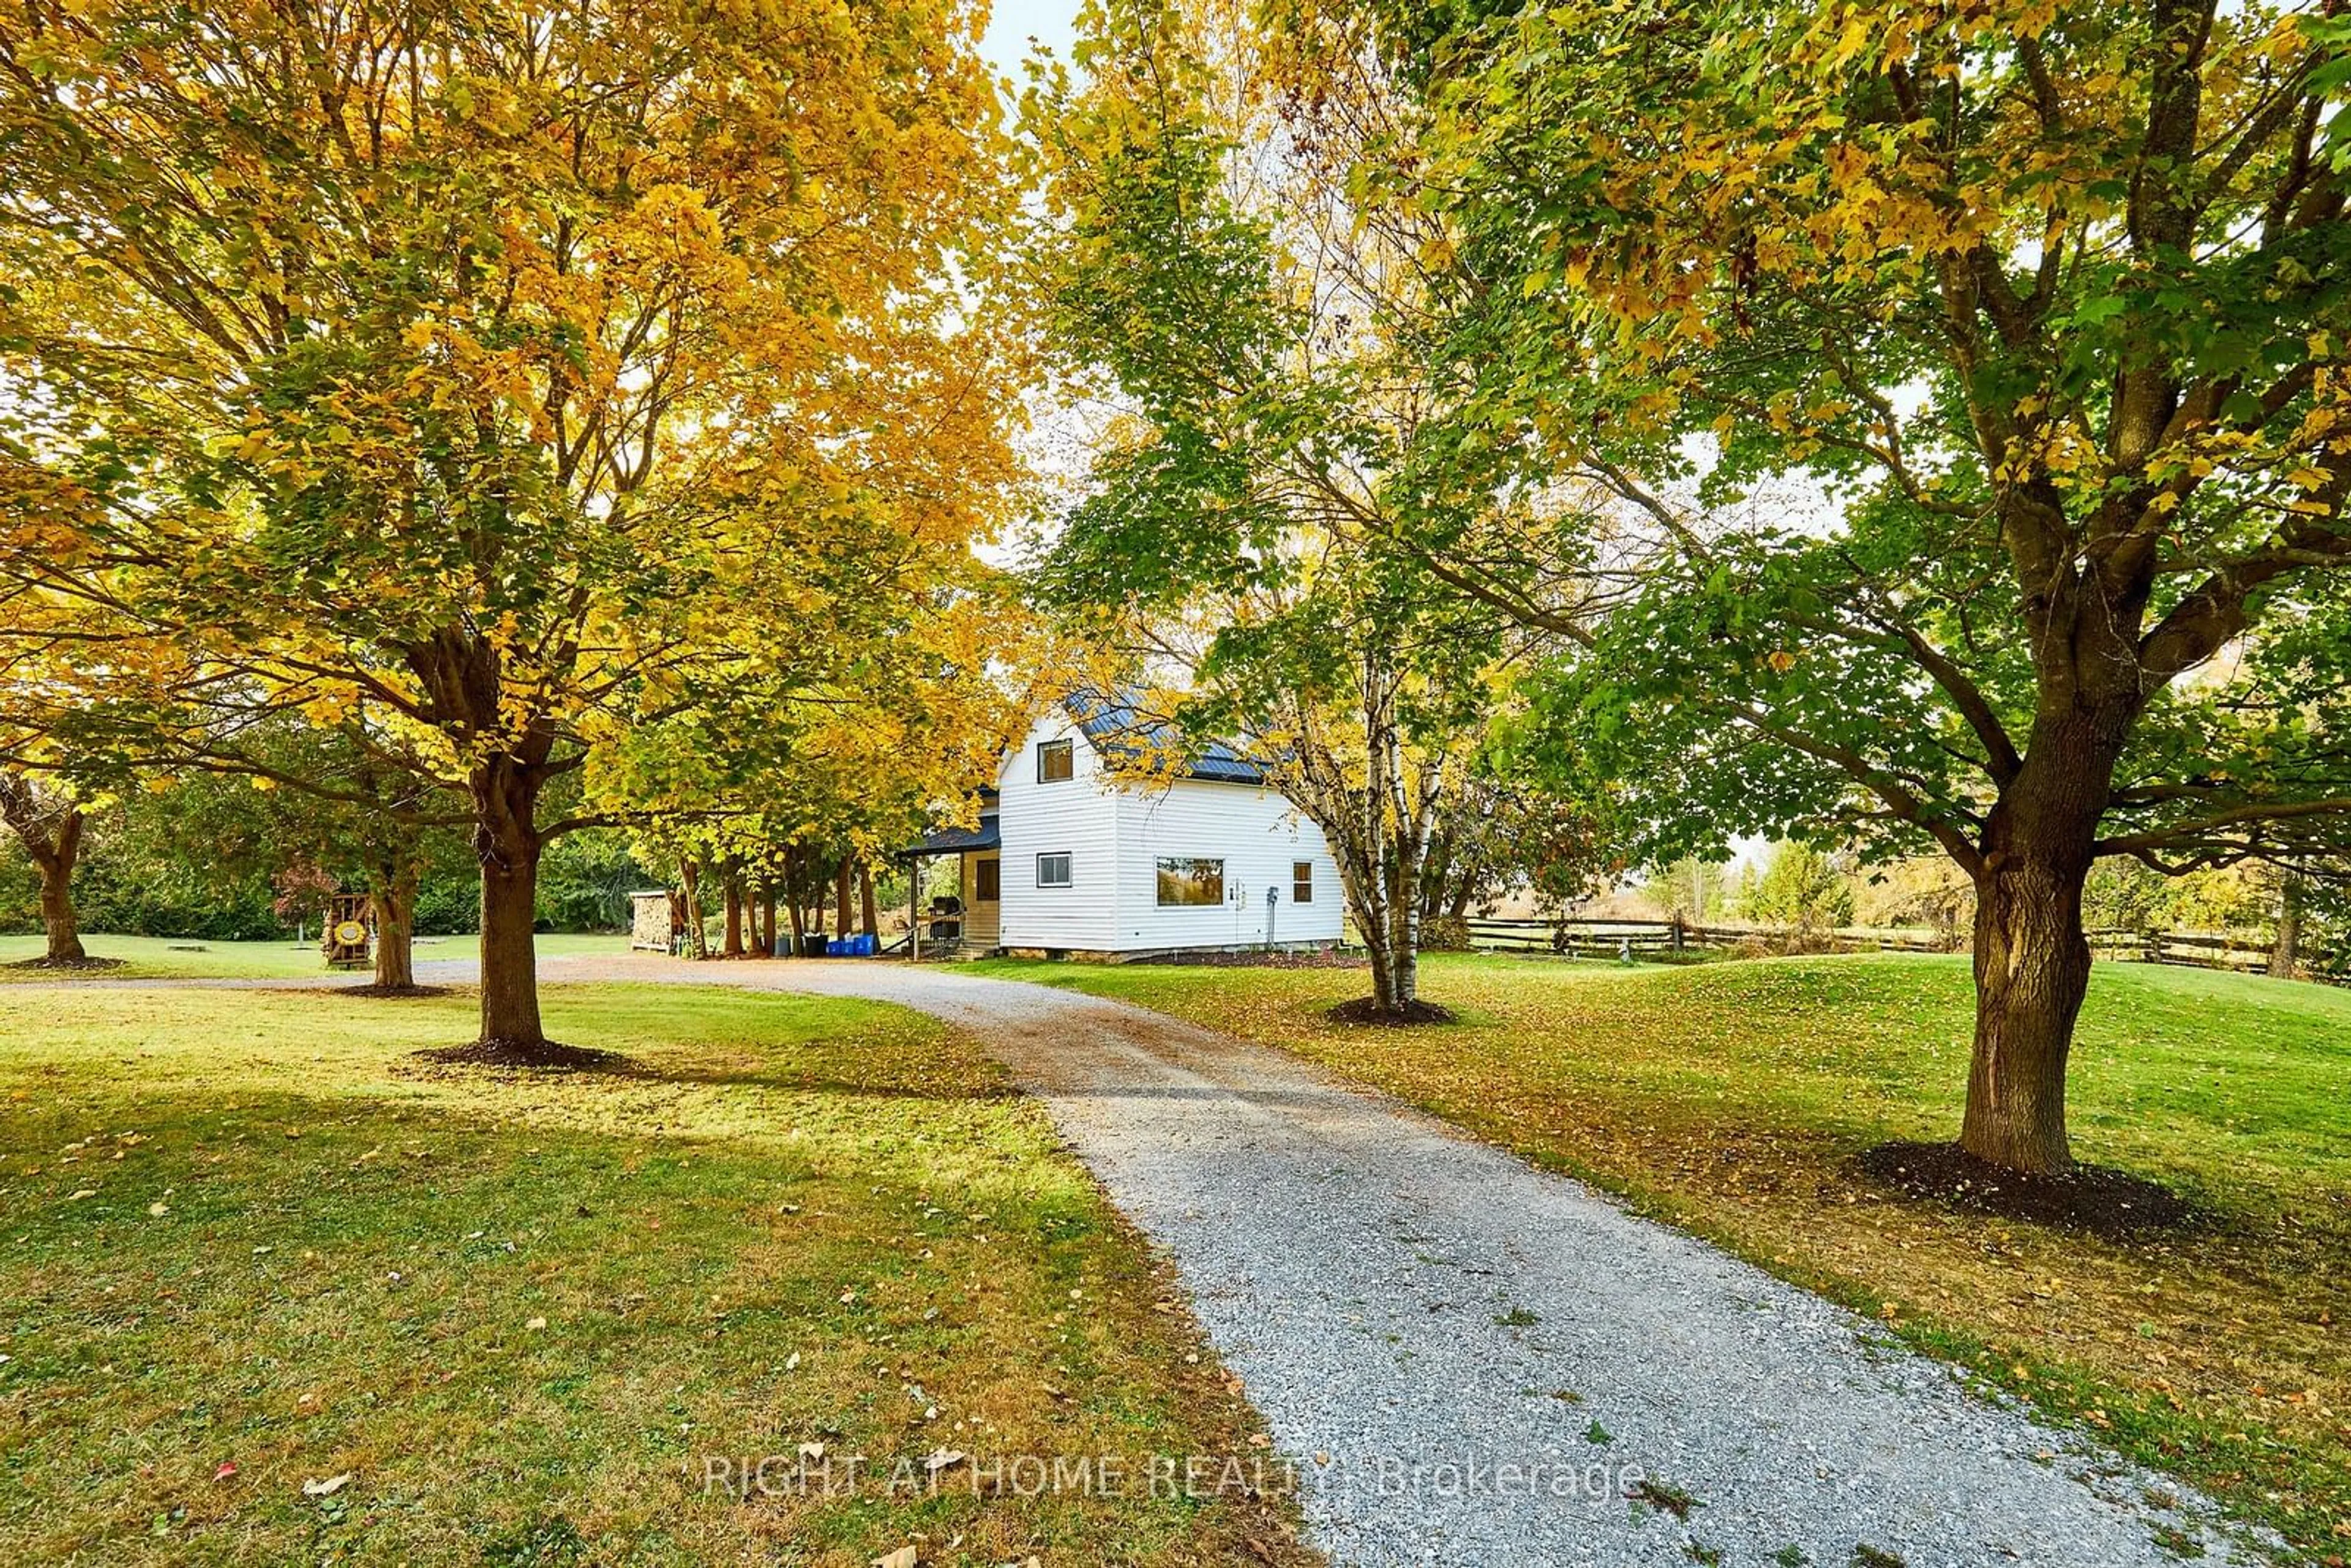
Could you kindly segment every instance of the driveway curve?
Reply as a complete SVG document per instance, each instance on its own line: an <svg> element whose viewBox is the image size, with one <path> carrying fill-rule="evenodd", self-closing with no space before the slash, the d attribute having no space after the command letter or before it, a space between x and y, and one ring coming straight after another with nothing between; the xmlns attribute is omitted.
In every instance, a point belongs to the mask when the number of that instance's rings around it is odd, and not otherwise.
<svg viewBox="0 0 2351 1568"><path fill-rule="evenodd" d="M1033 984L879 962L693 965L636 956L545 960L547 980L685 982L897 1002L972 1032L1037 1096L1116 1204L1173 1260L1208 1335L1298 1469L1311 1535L1337 1564L1611 1568L1688 1563L1941 1568L2170 1568L2187 1555L2216 1563L2258 1561L2192 1492L1963 1386L1957 1374L1833 1303L1301 1060L1130 1006ZM465 980L470 965L436 962L432 979Z"/></svg>
<svg viewBox="0 0 2351 1568"><path fill-rule="evenodd" d="M1173 1260L1211 1340L1299 1469L1312 1536L1338 1564L1624 1565L1691 1563L2156 1568L2201 1546L2210 1561L2243 1560L2200 1500L2086 1443L1968 1392L1953 1372L1828 1301L1303 1061L1134 1007L1033 984L874 962L688 966L647 958L549 964L550 977L682 980L858 997L906 1005L972 1032L1037 1096L1120 1207Z"/></svg>

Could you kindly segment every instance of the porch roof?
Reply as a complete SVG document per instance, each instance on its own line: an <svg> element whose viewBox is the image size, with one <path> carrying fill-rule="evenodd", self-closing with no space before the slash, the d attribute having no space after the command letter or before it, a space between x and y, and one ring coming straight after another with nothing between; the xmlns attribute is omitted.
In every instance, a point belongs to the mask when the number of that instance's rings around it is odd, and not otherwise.
<svg viewBox="0 0 2351 1568"><path fill-rule="evenodd" d="M1001 840L998 816L992 810L982 817L977 828L946 827L931 831L914 843L896 852L896 858L907 860L948 854L1000 850Z"/></svg>

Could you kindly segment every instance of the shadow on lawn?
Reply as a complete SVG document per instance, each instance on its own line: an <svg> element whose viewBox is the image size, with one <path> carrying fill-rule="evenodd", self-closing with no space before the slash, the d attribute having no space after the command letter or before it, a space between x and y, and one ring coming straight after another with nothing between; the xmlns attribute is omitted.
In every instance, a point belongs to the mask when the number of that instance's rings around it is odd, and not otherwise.
<svg viewBox="0 0 2351 1568"><path fill-rule="evenodd" d="M992 1103L1019 1099L1022 1091L1004 1082L957 1087L950 1084L860 1079L780 1065L770 1068L656 1065L614 1051L557 1045L551 1060L534 1053L525 1059L499 1051L484 1051L478 1041L472 1045L411 1051L389 1067L394 1077L445 1083L462 1082L479 1074L502 1087L525 1086L535 1081L573 1082L602 1079L616 1082L746 1089L871 1100L938 1103Z"/></svg>
<svg viewBox="0 0 2351 1568"><path fill-rule="evenodd" d="M659 1069L641 1068L632 1075L663 1082L713 1087L740 1087L802 1093L833 1094L865 1099L944 1103L999 1102L1019 1099L1022 1092L1007 1082L959 1087L947 1085L862 1081L836 1075L781 1069L761 1071L686 1067Z"/></svg>

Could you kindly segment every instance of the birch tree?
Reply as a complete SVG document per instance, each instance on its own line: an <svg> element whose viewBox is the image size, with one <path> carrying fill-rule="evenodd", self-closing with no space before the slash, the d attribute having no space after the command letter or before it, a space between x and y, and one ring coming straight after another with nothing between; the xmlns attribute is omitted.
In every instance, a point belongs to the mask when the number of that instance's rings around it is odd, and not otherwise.
<svg viewBox="0 0 2351 1568"><path fill-rule="evenodd" d="M1387 131L1397 103L1375 71L1319 96L1299 95L1247 7L1117 4L1089 9L1079 50L1090 74L1082 89L1051 82L1029 102L1027 151L1045 201L1029 235L1030 264L1058 365L1071 389L1101 398L1090 472L1039 577L1049 598L1138 660L1143 677L1181 672L1183 693L1165 699L1193 745L1215 736L1253 758L1334 849L1356 932L1374 963L1373 1014L1392 1020L1416 1013L1422 895L1434 826L1479 749L1510 669L1546 640L1453 591L1393 539L1441 515L1508 528L1541 526L1540 496L1501 488L1501 454L1481 443L1431 439L1458 389L1431 353L1434 302L1422 258L1436 232L1408 214L1361 206L1347 175L1355 153Z"/></svg>

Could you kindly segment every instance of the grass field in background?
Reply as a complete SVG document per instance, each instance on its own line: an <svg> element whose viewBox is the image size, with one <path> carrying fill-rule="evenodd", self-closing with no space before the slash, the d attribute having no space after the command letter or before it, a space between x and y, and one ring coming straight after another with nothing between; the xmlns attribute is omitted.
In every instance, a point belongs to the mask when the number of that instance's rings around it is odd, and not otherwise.
<svg viewBox="0 0 2351 1568"><path fill-rule="evenodd" d="M1363 971L985 963L977 970L1110 995L1295 1051L1422 1106L1532 1160L1584 1176L1777 1270L1888 1320L1913 1340L2281 1525L2319 1562L2351 1555L2351 990L2185 968L2099 965L2074 1052L2069 1091L2076 1157L2166 1182L2211 1212L2207 1228L2119 1242L1906 1200L1855 1176L1851 1156L1882 1141L1956 1136L1973 1024L1970 975L1965 958L1879 956L1731 962L1675 968L1439 955L1426 960L1423 994L1462 1013L1458 1025L1410 1030L1333 1025L1322 1010L1368 989Z"/></svg>
<svg viewBox="0 0 2351 1568"><path fill-rule="evenodd" d="M883 1490L873 1475L935 1455L1260 1454L1263 1437L1142 1248L1030 1103L967 1041L915 1015L871 1004L697 988L549 987L549 1025L567 1041L626 1052L642 1074L535 1077L423 1062L412 1051L470 1037L470 999L376 1000L309 993L79 989L13 986L0 1008L0 1563L854 1563L918 1542L924 1563L1303 1563L1280 1505L1238 1500L980 1496L967 1460L945 1467L938 1490ZM705 1494L707 1456L798 1456L805 1443L870 1466L855 1498Z"/></svg>
<svg viewBox="0 0 2351 1568"><path fill-rule="evenodd" d="M291 940L231 942L85 934L84 946L92 957L122 960L120 967L88 971L78 975L13 967L43 955L45 940L38 935L0 936L0 983L69 983L76 978L298 978L331 974L322 960L316 937L301 945ZM540 957L625 953L629 947L626 935L555 933L537 936ZM448 958L471 959L477 954L477 938L471 935L416 937L413 956L419 963Z"/></svg>

